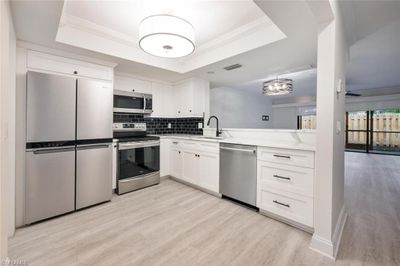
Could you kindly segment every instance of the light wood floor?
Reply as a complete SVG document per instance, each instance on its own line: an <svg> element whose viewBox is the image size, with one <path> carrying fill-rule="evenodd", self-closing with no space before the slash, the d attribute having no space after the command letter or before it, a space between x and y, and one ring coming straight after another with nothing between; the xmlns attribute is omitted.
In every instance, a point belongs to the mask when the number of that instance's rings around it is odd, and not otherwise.
<svg viewBox="0 0 400 266"><path fill-rule="evenodd" d="M220 199L168 179L163 181L160 185L113 198L112 202L82 211L17 230L15 237L10 240L9 252L10 258L26 261L27 265L171 265L347 265L400 265L400 157L347 153L346 158L346 200L349 213L337 261L335 262L309 249L311 235L228 201Z"/></svg>

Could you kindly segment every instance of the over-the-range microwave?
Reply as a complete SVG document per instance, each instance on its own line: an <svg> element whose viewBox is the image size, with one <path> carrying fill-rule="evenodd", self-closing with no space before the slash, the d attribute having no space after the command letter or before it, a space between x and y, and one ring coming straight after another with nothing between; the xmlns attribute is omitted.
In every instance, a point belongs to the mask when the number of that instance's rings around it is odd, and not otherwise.
<svg viewBox="0 0 400 266"><path fill-rule="evenodd" d="M152 95L148 94L133 92L124 91L118 90L114 90L114 99L113 112L126 113L133 113L150 114L153 112L152 107Z"/></svg>

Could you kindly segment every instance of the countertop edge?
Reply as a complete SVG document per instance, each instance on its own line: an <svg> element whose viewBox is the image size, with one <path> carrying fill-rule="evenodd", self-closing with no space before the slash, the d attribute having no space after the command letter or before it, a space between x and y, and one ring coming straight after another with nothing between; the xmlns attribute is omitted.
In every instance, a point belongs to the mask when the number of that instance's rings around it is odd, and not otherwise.
<svg viewBox="0 0 400 266"><path fill-rule="evenodd" d="M199 141L219 143L241 144L244 145L252 145L260 147L280 148L287 149L291 149L300 150L311 151L315 152L316 150L315 146L300 143L296 144L286 144L276 143L270 142L272 143L266 143L261 140L249 140L239 139L239 140L234 138L230 139L229 138L225 139L209 139L194 135L195 136L187 136L165 135L156 135L162 139L182 139L186 140Z"/></svg>

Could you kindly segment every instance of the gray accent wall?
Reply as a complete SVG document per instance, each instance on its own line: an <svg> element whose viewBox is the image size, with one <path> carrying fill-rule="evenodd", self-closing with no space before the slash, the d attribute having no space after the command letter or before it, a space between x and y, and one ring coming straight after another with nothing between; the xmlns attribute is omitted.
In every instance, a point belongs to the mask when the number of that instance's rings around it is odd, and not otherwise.
<svg viewBox="0 0 400 266"><path fill-rule="evenodd" d="M210 116L215 115L219 118L220 128L272 128L272 103L271 99L261 93L261 88L257 91L253 90L224 87L214 88L210 90ZM262 121L262 115L269 115L269 121ZM215 127L215 123L214 120L210 126Z"/></svg>

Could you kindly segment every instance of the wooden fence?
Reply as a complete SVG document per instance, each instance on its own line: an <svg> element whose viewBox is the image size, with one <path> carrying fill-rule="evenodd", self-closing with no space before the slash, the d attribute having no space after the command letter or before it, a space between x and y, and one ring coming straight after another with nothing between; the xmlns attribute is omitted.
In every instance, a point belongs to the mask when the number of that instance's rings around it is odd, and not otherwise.
<svg viewBox="0 0 400 266"><path fill-rule="evenodd" d="M400 113L374 113L372 118L373 140L372 145L376 147L389 148L396 148L400 147ZM367 130L367 118L365 113L359 112L361 113L348 113L348 130ZM348 143L355 144L365 144L366 142L367 132L348 132Z"/></svg>
<svg viewBox="0 0 400 266"><path fill-rule="evenodd" d="M316 129L316 115L308 115L306 116L302 116L302 129Z"/></svg>

